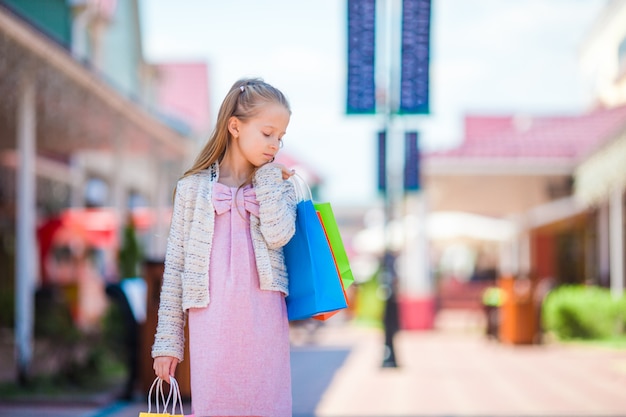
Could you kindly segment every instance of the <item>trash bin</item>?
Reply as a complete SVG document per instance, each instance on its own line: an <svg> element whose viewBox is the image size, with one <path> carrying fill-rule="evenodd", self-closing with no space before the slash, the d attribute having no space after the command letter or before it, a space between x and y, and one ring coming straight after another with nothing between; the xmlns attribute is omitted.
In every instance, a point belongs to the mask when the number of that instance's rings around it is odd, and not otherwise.
<svg viewBox="0 0 626 417"><path fill-rule="evenodd" d="M140 374L141 388L146 396L155 377L151 352L158 320L158 310L160 298L160 293L164 270L164 262L156 260L148 260L144 262L144 276L147 286L146 320L142 325L140 330L141 338L139 359L140 357ZM185 398L191 398L189 358L189 352L187 342L185 345L185 360L177 366L175 376L180 388L181 396ZM188 331L185 327L185 340L188 341Z"/></svg>
<svg viewBox="0 0 626 417"><path fill-rule="evenodd" d="M537 320L533 298L533 282L527 278L517 278L510 276L506 276L498 279L498 286L502 289L503 295L503 302L500 308L499 339L502 343L515 344L530 344L534 343L537 330Z"/></svg>

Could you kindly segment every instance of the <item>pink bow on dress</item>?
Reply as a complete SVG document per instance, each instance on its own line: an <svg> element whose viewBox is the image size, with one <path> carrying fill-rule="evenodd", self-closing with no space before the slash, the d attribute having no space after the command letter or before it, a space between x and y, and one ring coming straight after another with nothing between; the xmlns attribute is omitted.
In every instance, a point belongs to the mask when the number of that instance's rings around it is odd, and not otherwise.
<svg viewBox="0 0 626 417"><path fill-rule="evenodd" d="M213 192L213 203L215 210L218 215L226 212L237 205L241 206L242 196L243 193L243 208L258 218L259 214L259 206L254 189L249 186L242 189L235 189L224 185L220 183L216 183ZM236 191L236 198L233 198L234 191Z"/></svg>

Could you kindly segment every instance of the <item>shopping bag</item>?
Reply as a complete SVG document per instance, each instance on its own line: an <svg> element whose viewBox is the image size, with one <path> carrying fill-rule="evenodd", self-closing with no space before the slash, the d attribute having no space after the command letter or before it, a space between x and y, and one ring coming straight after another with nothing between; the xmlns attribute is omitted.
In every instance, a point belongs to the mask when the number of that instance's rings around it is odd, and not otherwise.
<svg viewBox="0 0 626 417"><path fill-rule="evenodd" d="M283 250L289 281L289 294L286 299L288 317L290 321L310 318L318 314L343 309L347 307L346 301L330 246L310 196L310 191L307 185L293 176L297 192L304 198L297 203L295 233L291 240L284 246Z"/></svg>
<svg viewBox="0 0 626 417"><path fill-rule="evenodd" d="M349 306L349 300L346 292L344 283L341 277L340 270L336 258L334 249L330 241L326 226L324 222L321 214L319 210L317 210L318 219L319 218L325 233L326 238L330 246L333 257L342 288L344 296L347 306ZM321 321L326 321L337 313L342 310L337 310L329 312L318 314L312 317L315 319ZM313 204L317 209L317 202ZM326 204L325 202L320 204Z"/></svg>
<svg viewBox="0 0 626 417"><path fill-rule="evenodd" d="M314 206L318 213L330 244L331 248L344 288L347 289L354 283L354 277L349 262L348 258L332 207L329 202L315 202Z"/></svg>

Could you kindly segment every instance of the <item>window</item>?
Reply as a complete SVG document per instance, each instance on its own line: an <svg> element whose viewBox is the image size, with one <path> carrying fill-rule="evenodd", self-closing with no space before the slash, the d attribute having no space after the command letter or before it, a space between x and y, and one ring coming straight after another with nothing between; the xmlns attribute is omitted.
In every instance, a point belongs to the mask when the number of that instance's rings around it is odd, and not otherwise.
<svg viewBox="0 0 626 417"><path fill-rule="evenodd" d="M85 188L85 205L90 208L97 207L102 207L106 205L108 201L109 195L109 186L106 181L100 178L96 177L92 177L87 180Z"/></svg>

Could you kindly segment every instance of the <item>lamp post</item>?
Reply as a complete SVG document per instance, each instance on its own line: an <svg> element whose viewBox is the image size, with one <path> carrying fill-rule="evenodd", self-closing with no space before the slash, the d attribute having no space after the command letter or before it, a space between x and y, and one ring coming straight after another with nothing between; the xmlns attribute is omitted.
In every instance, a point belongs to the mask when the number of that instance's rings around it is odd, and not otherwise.
<svg viewBox="0 0 626 417"><path fill-rule="evenodd" d="M385 244L381 262L380 291L385 300L384 318L385 346L382 367L397 367L393 338L400 327L398 304L398 276L396 266L396 257L399 251L393 245L390 227L396 216L396 202L401 200L405 191L415 191L419 189L417 162L405 158L405 172L403 177L396 169L402 165L402 134L396 124L398 116L425 114L429 113L429 49L430 27L430 0L379 0L378 5L376 0L348 0L348 114L383 114L383 128L378 137L379 162L378 187L384 201L385 231ZM382 52L382 59L375 63L374 58L375 51ZM379 34L374 30L377 26L382 28ZM418 158L418 151L414 149L416 155L414 159ZM394 24L400 19L401 25Z"/></svg>

